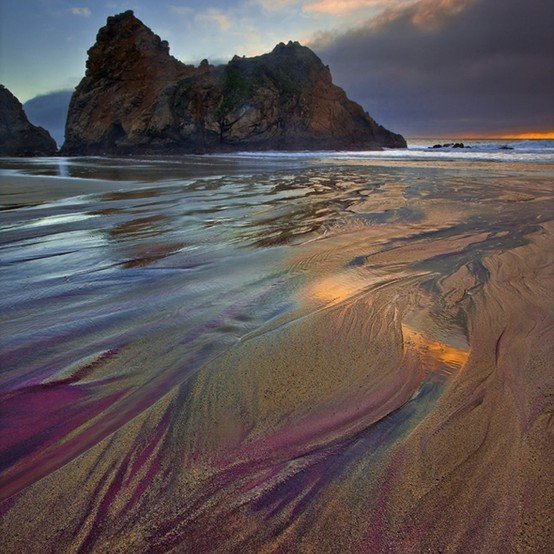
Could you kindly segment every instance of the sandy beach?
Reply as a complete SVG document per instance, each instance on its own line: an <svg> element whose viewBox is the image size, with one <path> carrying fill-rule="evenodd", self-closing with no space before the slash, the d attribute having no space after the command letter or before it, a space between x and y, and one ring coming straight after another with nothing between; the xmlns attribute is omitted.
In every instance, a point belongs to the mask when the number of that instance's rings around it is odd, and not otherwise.
<svg viewBox="0 0 554 554"><path fill-rule="evenodd" d="M0 254L2 339L1 348L0 532L4 552L529 552L547 552L551 546L552 466L552 368L554 337L554 164L530 161L317 156L313 155L122 160L101 158L2 160Z"/></svg>

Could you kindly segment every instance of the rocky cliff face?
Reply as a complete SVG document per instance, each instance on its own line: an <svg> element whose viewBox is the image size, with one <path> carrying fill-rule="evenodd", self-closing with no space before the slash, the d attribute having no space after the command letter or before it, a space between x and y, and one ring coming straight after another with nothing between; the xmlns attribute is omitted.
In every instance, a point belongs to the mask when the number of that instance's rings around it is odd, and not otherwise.
<svg viewBox="0 0 554 554"><path fill-rule="evenodd" d="M99 31L96 44L89 50L86 75L76 89L70 104L63 153L71 154L201 152L223 150L268 149L376 149L383 147L406 147L404 138L381 127L357 104L349 100L342 89L333 84L329 70L312 51L296 42L278 45L271 53L251 58L234 57L226 66L214 67L204 60L198 68L181 63L170 55L167 43L163 41L129 12L108 18L107 25Z"/></svg>
<svg viewBox="0 0 554 554"><path fill-rule="evenodd" d="M15 96L4 86L0 84L0 156L45 156L55 154L57 149L56 143L45 129L32 125L28 120L21 104Z"/></svg>

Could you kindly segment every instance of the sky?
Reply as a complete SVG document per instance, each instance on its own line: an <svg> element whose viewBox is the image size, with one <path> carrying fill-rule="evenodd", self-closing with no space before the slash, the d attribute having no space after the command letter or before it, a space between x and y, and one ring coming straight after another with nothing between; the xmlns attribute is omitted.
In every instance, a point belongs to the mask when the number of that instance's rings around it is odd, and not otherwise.
<svg viewBox="0 0 554 554"><path fill-rule="evenodd" d="M554 1L548 0L131 0L127 2L96 0L0 0L0 82L9 88L23 103L41 95L33 104L51 115L69 93L49 94L73 89L84 74L87 49L94 44L96 33L110 15L133 8L135 15L170 44L172 55L185 62L197 62L206 57L213 63L224 63L235 54L250 56L269 51L280 41L297 40L311 47L331 69L335 82L382 124L407 136L501 136L554 131Z"/></svg>

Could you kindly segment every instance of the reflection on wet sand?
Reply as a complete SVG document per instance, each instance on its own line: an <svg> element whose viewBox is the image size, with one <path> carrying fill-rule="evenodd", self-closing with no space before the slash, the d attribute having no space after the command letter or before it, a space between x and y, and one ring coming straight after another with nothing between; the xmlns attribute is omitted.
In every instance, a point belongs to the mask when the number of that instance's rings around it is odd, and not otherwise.
<svg viewBox="0 0 554 554"><path fill-rule="evenodd" d="M6 552L93 551L435 552L547 551L548 466L552 453L549 428L552 345L553 230L552 171L550 166L463 164L311 162L270 166L217 161L210 172L200 167L142 161L134 167L111 160L71 160L67 176L51 176L54 200L37 191L44 167L11 166L5 176L7 209L1 230L4 336L2 344L1 527Z"/></svg>
<svg viewBox="0 0 554 554"><path fill-rule="evenodd" d="M464 350L439 341L429 340L422 334L406 325L402 325L402 329L405 347L415 349L424 360L422 363L428 370L446 371L460 370L465 364L468 357L468 352Z"/></svg>

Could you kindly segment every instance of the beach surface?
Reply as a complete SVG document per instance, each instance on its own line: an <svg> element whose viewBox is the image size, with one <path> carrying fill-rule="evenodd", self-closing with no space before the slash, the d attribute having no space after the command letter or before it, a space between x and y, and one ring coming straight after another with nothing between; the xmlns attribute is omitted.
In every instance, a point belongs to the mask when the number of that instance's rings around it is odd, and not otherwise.
<svg viewBox="0 0 554 554"><path fill-rule="evenodd" d="M552 153L502 153L502 157L478 153L299 155L262 154L154 159L62 158L1 161L0 297L1 337L0 410L0 533L3 552L545 552L550 551L553 472L552 404L554 325L554 159Z"/></svg>

